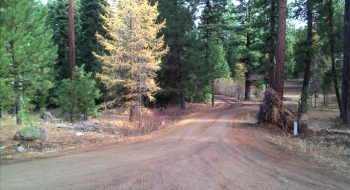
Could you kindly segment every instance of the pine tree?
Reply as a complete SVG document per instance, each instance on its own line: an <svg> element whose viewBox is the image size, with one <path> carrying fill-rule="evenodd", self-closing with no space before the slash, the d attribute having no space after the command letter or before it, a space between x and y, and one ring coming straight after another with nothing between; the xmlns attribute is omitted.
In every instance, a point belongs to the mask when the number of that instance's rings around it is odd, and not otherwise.
<svg viewBox="0 0 350 190"><path fill-rule="evenodd" d="M69 14L68 13L69 19L69 40L69 54L70 72L70 78L72 81L73 77L75 68L76 57L75 52L75 35L74 16L75 9L74 8L74 0L68 0L69 2L69 10L68 8Z"/></svg>
<svg viewBox="0 0 350 190"><path fill-rule="evenodd" d="M159 66L161 59L169 49L164 48L164 36L157 38L157 34L165 25L165 21L158 24L156 22L159 14L157 10L157 4L151 6L147 0L135 1L137 0L119 0L115 10L110 10L110 7L103 7L108 14L100 16L104 19L104 27L108 33L105 37L97 33L97 41L109 52L102 55L94 54L102 63L102 73L98 73L97 76L105 85L108 90L113 90L116 85L121 85L125 94L125 100L124 105L130 108L130 116L129 121L134 121L134 110L138 105L141 113L142 101L143 97L147 97L150 101L154 101L154 93L160 90L159 85L155 82L156 72L161 68ZM110 103L115 104L117 99L113 99Z"/></svg>
<svg viewBox="0 0 350 190"><path fill-rule="evenodd" d="M240 4L234 9L235 18L238 22L234 29L237 36L236 40L236 44L238 57L238 61L244 64L245 70L244 68L245 74L245 100L249 100L251 95L250 94L250 90L252 83L251 76L257 71L260 64L260 60L262 56L261 49L261 39L259 38L262 33L258 26L255 26L257 17L256 16L259 11L255 5L254 7L254 2L250 1L240 0Z"/></svg>
<svg viewBox="0 0 350 190"><path fill-rule="evenodd" d="M230 17L224 15L228 12L228 1L224 0L218 0L214 1L206 0L202 0L201 3L203 6L203 10L198 28L199 30L199 36L201 41L203 45L201 49L202 49L204 58L204 63L201 69L204 91L208 91L207 88L211 89L210 91L212 102L213 107L214 105L214 91L213 87L214 77L219 78L224 77L225 74L221 76L219 75L222 74L221 70L217 73L213 72L213 67L216 63L220 65L219 67L226 65L229 72L230 72L226 59L225 51L221 42L225 40L225 36L229 33L227 32L229 24L228 20ZM213 51L213 48L219 48L218 52ZM215 53L218 59L214 60L213 55ZM222 57L225 60L221 60ZM212 73L216 73L213 76ZM230 77L231 73L229 73Z"/></svg>
<svg viewBox="0 0 350 190"><path fill-rule="evenodd" d="M337 52L341 52L341 45L342 47L341 40L343 38L336 36L341 36L343 26L342 28L341 26L343 22L340 18L343 12L342 4L337 0L329 0L325 2L321 1L318 2L319 6L317 17L315 18L317 27L318 28L317 33L321 38L320 43L322 48L323 54L328 56L331 61L331 67L333 79L334 88L337 100L339 111L340 109L340 117L342 117L343 113L341 102L341 96L339 88L340 86L338 83L338 74L336 62L336 59L341 58L341 54Z"/></svg>
<svg viewBox="0 0 350 190"><path fill-rule="evenodd" d="M278 23L277 44L276 65L276 77L275 86L274 88L279 95L279 96L282 100L283 97L284 79L284 64L285 60L286 42L286 26L287 6L287 0L279 0L278 9Z"/></svg>
<svg viewBox="0 0 350 190"><path fill-rule="evenodd" d="M270 0L270 4L269 19L269 36L268 34L267 40L269 43L269 83L270 87L273 87L275 82L275 65L276 39L277 33L276 29L277 17L277 5L276 0Z"/></svg>
<svg viewBox="0 0 350 190"><path fill-rule="evenodd" d="M183 0L160 0L158 7L159 13L158 20L162 21L166 19L166 27L161 30L161 34L164 35L164 39L165 45L169 47L169 52L162 58L161 69L159 72L158 79L160 82L160 86L162 89L157 96L162 96L163 99L167 99L167 103L180 102L181 108L185 110L185 98L189 93L193 85L195 75L193 71L195 67L191 59L193 56L196 46L194 28L194 15L196 11L196 5L193 1ZM191 6L183 6L188 3Z"/></svg>
<svg viewBox="0 0 350 190"><path fill-rule="evenodd" d="M60 84L56 92L56 98L54 98L54 102L59 106L60 115L67 117L72 123L79 120L83 119L85 122L88 118L88 116L97 116L97 110L101 107L96 105L95 104L95 100L101 96L99 89L96 87L96 83L92 76L91 72L87 73L83 70L84 65L75 68L74 76L72 80L68 79L63 79ZM83 115L83 118L80 117Z"/></svg>
<svg viewBox="0 0 350 190"><path fill-rule="evenodd" d="M344 124L349 124L350 122L350 70L350 2L347 0L345 0L344 23L344 36L343 57L343 65L342 86L342 105L343 115L342 119Z"/></svg>
<svg viewBox="0 0 350 190"><path fill-rule="evenodd" d="M261 62L259 69L257 70L258 74L264 75L264 82L267 82L271 88L274 86L275 76L275 63L276 49L277 27L277 0L268 0L270 1L262 0L258 0L251 3L253 7L254 11L252 11L256 14L252 16L252 28L260 28L258 37L261 41L261 45L258 49L262 55L260 62ZM256 17L256 15L260 15Z"/></svg>
<svg viewBox="0 0 350 190"><path fill-rule="evenodd" d="M200 17L200 23L198 27L200 31L200 35L202 39L209 39L213 34L217 38L223 41L224 41L225 37L225 32L226 28L228 25L228 21L226 17L224 15L229 12L228 8L229 6L227 5L229 5L227 0L202 0L200 1L203 7L203 11Z"/></svg>
<svg viewBox="0 0 350 190"><path fill-rule="evenodd" d="M214 90L215 92L214 85L214 80L218 78L229 78L231 74L231 72L226 60L226 58L222 43L221 44L220 40L216 39L212 36L209 40L207 53L208 55L207 62L206 67L207 65L207 72L206 76L210 82L211 86L212 104L213 107L214 105Z"/></svg>
<svg viewBox="0 0 350 190"><path fill-rule="evenodd" d="M58 46L57 55L58 53L58 58L56 63L54 67L56 72L56 81L61 81L61 80L69 77L69 51L68 18L68 0L48 0L47 5L48 9L48 17L46 23L54 31L53 38L54 43ZM74 20L75 29L75 33L80 34L80 18L79 13L80 1L76 0L74 2L75 11Z"/></svg>
<svg viewBox="0 0 350 190"><path fill-rule="evenodd" d="M15 96L12 89L10 84L9 84L11 80L9 80L3 76L7 75L1 71L3 71L6 69L1 68L2 64L0 66L0 119L2 116L2 112L3 110L7 111L8 110L14 105L15 100L14 98Z"/></svg>
<svg viewBox="0 0 350 190"><path fill-rule="evenodd" d="M8 68L10 67L11 59L11 55L7 53L6 47L4 43L1 43L0 46L0 56L1 54L0 61L1 59L0 66L0 119L2 116L2 111L6 111L10 109L14 105L15 101L15 95L12 87L11 84L13 80L10 78L6 77L10 74L7 72L11 71ZM4 40L4 36L0 34L0 36L1 42ZM3 32L2 23L0 23L1 25L0 26L1 28L0 32Z"/></svg>
<svg viewBox="0 0 350 190"><path fill-rule="evenodd" d="M305 67L303 83L302 93L305 97L306 98L302 98L302 107L302 111L307 112L308 105L308 101L309 93L311 72L312 52L313 34L312 29L313 31L313 4L312 0L307 0L306 5L307 13L307 32L306 51L306 56L304 61L305 63Z"/></svg>
<svg viewBox="0 0 350 190"><path fill-rule="evenodd" d="M34 95L37 91L46 91L52 87L52 67L57 56L56 52L57 48L53 44L51 40L53 34L52 30L47 29L45 25L48 10L37 1L17 0L1 0L1 6L0 29L2 53L4 53L0 59L1 64L4 65L0 78L6 78L5 84L13 89L15 102L15 112L17 116L17 124L22 124L21 115L30 108L29 104ZM6 51L3 51L5 47Z"/></svg>
<svg viewBox="0 0 350 190"><path fill-rule="evenodd" d="M100 14L105 14L102 6L108 6L108 2L105 0L81 0L80 3L79 16L80 14L81 24L80 22L81 27L80 32L76 34L77 38L76 42L77 46L76 48L77 54L77 65L79 66L83 64L85 65L85 72L102 72L101 64L98 61L93 55L92 52L95 52L102 55L103 48L97 41L95 36L96 32L105 37L106 32L103 28L103 23Z"/></svg>

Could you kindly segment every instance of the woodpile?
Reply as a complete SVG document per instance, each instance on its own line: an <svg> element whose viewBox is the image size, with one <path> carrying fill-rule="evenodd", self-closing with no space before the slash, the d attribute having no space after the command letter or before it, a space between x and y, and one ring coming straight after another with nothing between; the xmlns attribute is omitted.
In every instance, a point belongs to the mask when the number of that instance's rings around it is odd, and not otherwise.
<svg viewBox="0 0 350 190"><path fill-rule="evenodd" d="M293 132L294 128L294 122L298 120L298 118L297 113L296 113L292 110L288 108L283 106L283 102L279 97L277 91L276 93L273 89L269 89L264 92L265 96L263 100L262 104L259 105L260 109L257 115L258 121L260 123L268 122L271 123L285 131L289 132ZM307 129L307 126L303 123L301 121L301 125L298 126L298 133L301 133Z"/></svg>

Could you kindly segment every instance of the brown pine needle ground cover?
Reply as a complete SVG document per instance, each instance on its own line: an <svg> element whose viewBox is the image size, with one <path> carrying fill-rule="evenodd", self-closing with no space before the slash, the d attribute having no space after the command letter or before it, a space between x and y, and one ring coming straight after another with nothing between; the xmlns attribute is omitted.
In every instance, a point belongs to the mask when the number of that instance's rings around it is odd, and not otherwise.
<svg viewBox="0 0 350 190"><path fill-rule="evenodd" d="M58 114L55 110L49 110L54 117L54 123L45 121L39 118L35 120L30 124L25 124L17 127L15 119L10 116L6 116L0 120L0 154L1 164L8 164L26 160L58 156L72 154L87 151L91 151L129 143L144 139L153 138L163 132L171 129L172 124L184 119L206 112L213 111L220 109L226 109L225 105L220 101L216 101L216 107L207 106L206 104L189 104L188 110L182 110L177 107L171 107L167 108L162 111L158 109L148 110L143 110L143 118L141 126L139 128L138 119L133 123L128 122L128 112L121 110L107 110L102 112L102 115L97 118L88 120L92 123L96 123L100 126L100 130L96 132L81 132L84 134L80 136L75 135L78 132L67 128L74 125L55 118ZM36 125L44 128L46 132L47 140L43 141L38 140L30 141L17 141L13 139L15 132L28 125ZM16 152L16 145L21 144L26 150L23 152ZM66 127L57 127L62 125Z"/></svg>
<svg viewBox="0 0 350 190"><path fill-rule="evenodd" d="M32 123L45 128L48 139L43 141L20 142L13 140L14 133L22 127L15 126L15 119L10 117L1 120L0 127L0 152L1 164L8 164L26 160L64 155L106 148L154 138L166 132L174 129L172 124L184 119L191 118L205 113L218 111L222 109L233 109L237 107L248 105L258 105L261 99L248 102L238 101L236 99L222 96L217 96L216 107L207 106L206 104L189 104L189 109L185 110L181 110L177 107L168 108L161 112L157 109L144 111L144 118L142 128L138 127L138 121L132 124L128 122L128 113L121 110L112 110L104 111L101 116L95 119L91 119L90 122L98 123L101 127L99 132L86 132L81 136L76 136L76 131L57 127L57 123L44 122L40 119ZM282 159L287 162L297 164L306 160L315 163L323 163L334 167L337 171L350 173L350 131L349 126L342 126L339 117L339 112L336 108L335 99L329 101L328 107L322 106L322 98L318 98L317 103L318 107L310 110L308 114L308 126L310 130L306 133L295 136L269 124L256 125L256 113L248 113L237 118L232 126L233 130L232 137L233 141L262 150L268 155L271 155L280 160ZM291 98L291 101L283 103L291 109L296 109L300 84L300 82L292 88L287 88L290 83L286 82L286 98ZM27 150L21 153L17 152L14 145L21 143ZM49 110L55 116L55 110ZM58 123L69 125L69 123Z"/></svg>
<svg viewBox="0 0 350 190"><path fill-rule="evenodd" d="M301 155L300 160L305 156L311 158L316 164L320 162L336 168L337 171L350 173L350 126L343 126L339 116L340 114L336 102L335 95L330 95L327 106L323 105L323 95L319 94L316 100L316 109L314 106L314 100L315 96L312 96L312 107L308 112L306 117L308 122L308 132L294 136L294 135L286 132L277 127L269 123L257 124L256 113L250 113L241 117L239 121L242 125L238 126L250 131L252 133L257 133L254 131L258 131L259 137L274 147L281 148L281 150L294 152ZM302 81L300 80L292 80L285 83L285 92L284 97L289 98L289 101L285 101L283 104L297 113L297 101L299 100L300 96Z"/></svg>
<svg viewBox="0 0 350 190"><path fill-rule="evenodd" d="M316 110L316 109L309 113L309 127L311 130L307 133L294 136L293 134L288 133L273 125L268 123L261 124L257 124L257 119L253 116L257 113L250 113L240 117L238 121L241 125L235 127L239 129L244 129L248 136L254 134L253 136L267 142L273 147L278 148L284 151L293 152L300 155L300 161L306 157L310 158L316 163L320 162L336 168L339 172L350 172L350 132L349 128L345 128L339 124L338 118L334 118L335 114L333 110L326 113L322 109ZM321 131L325 126L332 126L332 130L333 134ZM267 150L266 153L273 152Z"/></svg>

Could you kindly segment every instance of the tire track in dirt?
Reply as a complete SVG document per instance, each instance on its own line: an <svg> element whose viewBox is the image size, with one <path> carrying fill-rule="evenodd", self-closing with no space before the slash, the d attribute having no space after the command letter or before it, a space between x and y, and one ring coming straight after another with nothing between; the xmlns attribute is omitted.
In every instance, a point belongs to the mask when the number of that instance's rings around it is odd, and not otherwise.
<svg viewBox="0 0 350 190"><path fill-rule="evenodd" d="M10 165L1 166L1 180L0 189L141 189L274 189L348 189L350 182L349 178L333 172L326 168L321 171L310 168L306 165L297 167L280 162L276 159L267 155L263 151L242 145L234 139L240 135L232 127L233 119L245 113L257 110L257 106L253 107L246 106L221 110L177 123L174 129L156 138L128 145L120 146L109 149L48 159L38 160Z"/></svg>

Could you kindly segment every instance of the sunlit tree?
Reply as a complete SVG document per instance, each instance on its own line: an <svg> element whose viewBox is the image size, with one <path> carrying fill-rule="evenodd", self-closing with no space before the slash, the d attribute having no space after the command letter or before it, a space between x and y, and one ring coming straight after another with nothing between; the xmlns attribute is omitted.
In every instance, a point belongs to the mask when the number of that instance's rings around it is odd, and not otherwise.
<svg viewBox="0 0 350 190"><path fill-rule="evenodd" d="M106 37L96 33L98 42L106 49L107 53L102 55L94 54L102 63L102 72L96 75L106 87L108 90L114 90L116 85L120 85L123 92L123 105L130 108L130 116L129 121L134 121L134 111L137 106L141 110L143 97L147 97L150 101L154 101L154 93L161 89L155 81L156 73L160 68L161 57L169 50L164 47L164 41L163 36L159 37L157 36L159 32L165 25L165 21L158 23L156 22L159 14L157 8L158 4L152 5L146 0L118 0L115 10L111 10L110 7L104 6L104 10L110 14L100 15L104 21L104 28L107 32ZM115 98L106 103L115 104L118 98ZM112 93L118 93L117 91Z"/></svg>

